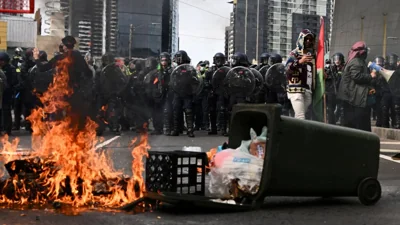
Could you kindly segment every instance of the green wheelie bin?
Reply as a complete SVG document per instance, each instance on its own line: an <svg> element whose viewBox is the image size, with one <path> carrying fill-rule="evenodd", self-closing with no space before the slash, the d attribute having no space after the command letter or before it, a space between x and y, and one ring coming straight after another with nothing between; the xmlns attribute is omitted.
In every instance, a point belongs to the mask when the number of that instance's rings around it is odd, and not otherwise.
<svg viewBox="0 0 400 225"><path fill-rule="evenodd" d="M258 194L254 197L255 205L261 205L266 196L309 196L334 197L357 196L363 205L374 205L381 198L381 186L377 179L379 166L380 142L378 136L372 133L333 125L281 116L281 105L249 104L238 104L233 108L230 125L229 148L236 148L240 146L241 141L250 139L249 131L252 127L257 133L261 133L262 127L267 125L268 129L266 150L263 173Z"/></svg>

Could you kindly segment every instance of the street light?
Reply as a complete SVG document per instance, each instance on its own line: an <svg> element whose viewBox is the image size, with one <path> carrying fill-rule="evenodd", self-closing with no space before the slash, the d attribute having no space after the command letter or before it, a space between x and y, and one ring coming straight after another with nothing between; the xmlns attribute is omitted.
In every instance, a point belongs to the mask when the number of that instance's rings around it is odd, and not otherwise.
<svg viewBox="0 0 400 225"><path fill-rule="evenodd" d="M132 42L133 37L133 33L135 30L136 29L143 26L148 25L159 25L162 23L150 23L148 24L143 24L136 26L135 26L132 24L130 24L129 42L129 60L131 60L132 49L132 45L133 41Z"/></svg>

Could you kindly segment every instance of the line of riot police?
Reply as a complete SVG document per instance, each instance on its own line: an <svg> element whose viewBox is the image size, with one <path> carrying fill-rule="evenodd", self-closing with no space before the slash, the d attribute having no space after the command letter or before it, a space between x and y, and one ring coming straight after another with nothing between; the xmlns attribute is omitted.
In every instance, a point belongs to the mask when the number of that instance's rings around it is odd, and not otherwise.
<svg viewBox="0 0 400 225"><path fill-rule="evenodd" d="M170 54L165 52L160 54L159 58L150 57L146 59L140 59L120 61L112 54L108 53L102 56L100 67L94 66L92 58L88 54L85 58L88 65L93 74L93 96L91 117L99 124L98 135L102 134L107 127L118 135L123 130L133 129L140 133L149 129L143 125L152 120L154 130L150 133L157 135L180 136L185 130L188 137L194 137L195 130L207 130L209 135L219 134L226 136L229 130L229 118L233 105L240 103L280 103L283 107L282 115L293 115L292 107L287 95L287 79L285 73L285 66L280 55L263 53L260 57L260 65L251 65L246 55L241 53L235 53L229 62L224 54L218 53L214 55L212 65L206 61L200 62L196 68L190 64L191 60L186 51L177 51L172 59ZM0 80L3 84L2 113L1 130L10 134L12 125L11 109L14 109L15 116L14 129L19 129L21 114L27 117L34 107L41 104L36 95L45 92L52 81L52 76L54 69L46 71L38 71L36 63L47 63L47 54L41 50L39 60L32 59L32 50L27 50L23 58L21 49L17 49L12 61L5 52L0 54L0 65L5 75L0 74ZM343 115L341 103L336 98L345 61L342 53L335 53L332 58L333 62L327 61L325 69L326 81L326 100L328 123L335 124ZM388 90L386 80L377 78L376 83L377 99L375 111L377 116L377 126L389 127L389 115L392 114L392 127L400 128L400 100L393 97ZM398 60L394 54L388 57L389 63L385 63L382 57L377 57L375 62L390 69L395 66ZM28 122L25 129L30 130ZM32 93L35 88L36 94Z"/></svg>

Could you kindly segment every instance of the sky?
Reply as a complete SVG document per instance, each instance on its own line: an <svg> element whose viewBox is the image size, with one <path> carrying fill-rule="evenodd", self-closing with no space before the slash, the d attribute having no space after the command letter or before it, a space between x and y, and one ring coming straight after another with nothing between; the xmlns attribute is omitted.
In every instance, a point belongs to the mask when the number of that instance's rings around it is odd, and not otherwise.
<svg viewBox="0 0 400 225"><path fill-rule="evenodd" d="M192 60L192 64L196 64L200 61L209 60L212 64L212 59L215 53L220 52L224 53L225 37L225 27L229 25L230 12L233 10L233 5L226 3L230 0L179 0L179 26L180 50L185 50Z"/></svg>

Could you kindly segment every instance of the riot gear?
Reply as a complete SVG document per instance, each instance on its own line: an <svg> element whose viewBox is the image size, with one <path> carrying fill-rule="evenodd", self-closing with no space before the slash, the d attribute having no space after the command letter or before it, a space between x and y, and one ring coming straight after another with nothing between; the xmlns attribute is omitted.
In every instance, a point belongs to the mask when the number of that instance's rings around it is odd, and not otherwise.
<svg viewBox="0 0 400 225"><path fill-rule="evenodd" d="M268 64L270 55L267 53L262 53L260 57L260 64L263 65L263 66Z"/></svg>
<svg viewBox="0 0 400 225"><path fill-rule="evenodd" d="M381 56L376 56L374 60L376 64L382 67L384 67L385 63L385 59Z"/></svg>
<svg viewBox="0 0 400 225"><path fill-rule="evenodd" d="M182 113L182 108L184 112L186 120L187 128L188 129L187 134L190 137L194 137L194 128L193 101L193 96L199 93L202 87L202 78L198 76L195 68L189 64L181 64L175 68L171 74L170 82L170 86L174 92L173 107L173 132L170 134L173 136L178 136L180 128L180 120ZM178 63L187 60L184 53L180 53L180 55L176 58Z"/></svg>
<svg viewBox="0 0 400 225"><path fill-rule="evenodd" d="M397 66L397 61L398 63L399 58L397 54L391 53L393 54L389 54L386 58L387 66L386 64L386 69L392 70L396 70Z"/></svg>
<svg viewBox="0 0 400 225"><path fill-rule="evenodd" d="M115 62L115 56L111 53L107 53L103 55L101 59L103 67L104 66L106 66L110 64Z"/></svg>
<svg viewBox="0 0 400 225"><path fill-rule="evenodd" d="M192 61L191 60L188 55L186 51L181 50L177 52L174 57L174 62L178 64L176 65L188 64Z"/></svg>
<svg viewBox="0 0 400 225"><path fill-rule="evenodd" d="M22 56L23 51L22 48L18 47L17 47L14 52L16 56Z"/></svg>
<svg viewBox="0 0 400 225"><path fill-rule="evenodd" d="M336 53L332 56L333 62L336 66L343 65L345 63L344 56L342 53Z"/></svg>
<svg viewBox="0 0 400 225"><path fill-rule="evenodd" d="M213 64L214 64L218 67L220 67L224 65L226 61L225 55L222 53L216 53L213 58Z"/></svg>
<svg viewBox="0 0 400 225"><path fill-rule="evenodd" d="M164 59L168 60L167 61L167 65L171 65L171 56L170 54L166 52L162 52L159 57L160 61L160 62Z"/></svg>
<svg viewBox="0 0 400 225"><path fill-rule="evenodd" d="M0 52L0 61L4 61L6 63L10 62L10 56L5 52Z"/></svg>
<svg viewBox="0 0 400 225"><path fill-rule="evenodd" d="M242 53L235 53L232 57L232 67L240 66L247 67L251 64L249 63L247 55L246 55Z"/></svg>
<svg viewBox="0 0 400 225"><path fill-rule="evenodd" d="M270 66L271 66L278 63L282 63L282 58L280 54L272 53L274 54L271 54L268 60L269 67Z"/></svg>

